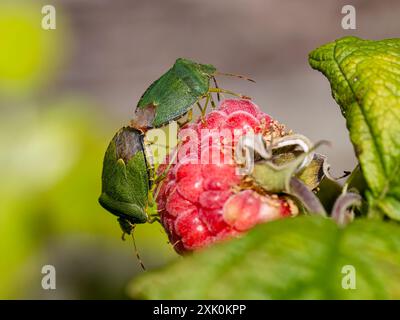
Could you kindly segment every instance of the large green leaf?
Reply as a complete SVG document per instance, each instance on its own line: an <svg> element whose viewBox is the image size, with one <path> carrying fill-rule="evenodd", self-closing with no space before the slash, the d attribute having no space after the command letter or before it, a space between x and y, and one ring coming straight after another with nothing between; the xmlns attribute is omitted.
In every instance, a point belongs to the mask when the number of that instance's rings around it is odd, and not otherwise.
<svg viewBox="0 0 400 320"><path fill-rule="evenodd" d="M378 41L363 40L355 37L346 37L323 46L310 53L309 61L312 67L322 72L330 82L333 96L339 105L347 121L347 126L350 132L350 137L361 165L363 174L368 185L367 196L370 207L370 215L383 213L394 219L400 220L400 39L390 39Z"/></svg>
<svg viewBox="0 0 400 320"><path fill-rule="evenodd" d="M359 220L340 230L331 220L314 217L299 217L261 225L242 238L222 243L204 251L185 258L163 269L145 274L130 285L130 296L137 298L160 299L345 299L377 299L400 298L400 234L395 223ZM356 289L342 289L343 276L342 268L347 265L354 265L356 278Z"/></svg>

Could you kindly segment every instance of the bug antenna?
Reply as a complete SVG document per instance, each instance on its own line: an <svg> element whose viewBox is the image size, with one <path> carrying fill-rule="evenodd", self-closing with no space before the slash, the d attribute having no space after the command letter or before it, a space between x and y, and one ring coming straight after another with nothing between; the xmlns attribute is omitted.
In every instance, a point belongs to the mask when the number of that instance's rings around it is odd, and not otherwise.
<svg viewBox="0 0 400 320"><path fill-rule="evenodd" d="M132 229L132 234L131 232L134 248L135 254L138 260L141 267L145 272L146 270L146 269L142 260L140 256L139 252L137 248L135 239L134 234Z"/></svg>
<svg viewBox="0 0 400 320"><path fill-rule="evenodd" d="M217 89L219 88L216 78L213 76L212 78L215 86ZM220 95L221 94L217 93L217 97L218 103L220 100Z"/></svg>
<svg viewBox="0 0 400 320"><path fill-rule="evenodd" d="M254 83L256 82L255 80L243 75L236 74L230 73L226 73L218 72L215 74L220 75L234 77L235 77L249 81Z"/></svg>

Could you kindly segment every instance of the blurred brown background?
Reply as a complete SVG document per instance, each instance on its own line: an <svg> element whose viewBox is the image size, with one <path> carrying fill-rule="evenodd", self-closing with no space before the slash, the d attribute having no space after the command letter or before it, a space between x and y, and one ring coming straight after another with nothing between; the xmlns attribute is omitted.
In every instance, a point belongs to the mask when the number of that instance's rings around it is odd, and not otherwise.
<svg viewBox="0 0 400 320"><path fill-rule="evenodd" d="M117 114L122 124L130 116L137 100L149 84L172 65L176 57L186 57L201 62L214 64L219 70L249 75L257 81L255 85L234 79L219 79L223 86L249 95L266 111L293 129L315 139L327 139L333 142L333 148L326 151L335 171L352 169L354 160L342 117L330 95L328 83L321 75L310 68L307 61L307 54L318 46L342 36L351 35L373 39L393 37L398 36L399 26L400 2L395 0L372 1L262 0L223 0L219 1L203 0L134 1L130 0L96 1L56 1L65 12L73 37L73 48L67 64L57 83L55 90L80 92L95 98L111 112ZM357 14L357 30L343 30L341 26L341 9L346 3L355 6Z"/></svg>
<svg viewBox="0 0 400 320"><path fill-rule="evenodd" d="M327 154L335 175L354 167L355 161L342 116L331 96L329 85L323 76L309 67L307 59L310 50L347 34L372 39L398 37L400 28L400 1L392 0L357 1L277 0L171 0L149 1L119 0L82 0L26 1L4 0L0 5L0 175L0 252L0 298L126 298L125 288L128 282L140 269L132 252L132 242L120 242L120 231L115 218L105 212L97 203L100 187L101 164L104 151L114 132L129 121L137 101L148 85L169 68L177 57L186 57L200 62L213 64L221 71L248 75L256 80L256 84L233 78L219 78L219 85L248 95L268 113L295 131L306 135L314 141L324 139L332 141L332 147L320 150ZM158 225L138 227L136 238L143 258L149 269L162 265L176 257ZM44 291L41 287L41 266L52 263L57 269L57 291ZM53 4L57 11L57 30L41 30L41 7L46 4ZM343 30L341 26L341 9L346 3L356 7L357 30Z"/></svg>

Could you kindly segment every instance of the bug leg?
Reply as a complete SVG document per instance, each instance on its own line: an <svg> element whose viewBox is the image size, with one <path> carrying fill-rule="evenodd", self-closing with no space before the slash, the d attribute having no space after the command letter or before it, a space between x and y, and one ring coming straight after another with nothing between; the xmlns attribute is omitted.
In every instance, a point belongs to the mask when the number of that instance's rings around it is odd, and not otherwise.
<svg viewBox="0 0 400 320"><path fill-rule="evenodd" d="M198 108L201 113L200 120L203 122L201 123L205 123L205 118L206 112L208 105L208 104L210 100L210 95L208 92L206 96L206 101L203 107L198 100L196 103L196 104Z"/></svg>
<svg viewBox="0 0 400 320"><path fill-rule="evenodd" d="M156 222L161 223L160 217L157 215L153 215L149 217L148 222L148 223L152 223Z"/></svg>
<svg viewBox="0 0 400 320"><path fill-rule="evenodd" d="M216 78L213 76L212 78L215 86L218 90L219 88ZM220 100L220 93L217 93L217 99L219 103Z"/></svg>
<svg viewBox="0 0 400 320"><path fill-rule="evenodd" d="M201 113L201 120L204 124L204 117L205 111L203 107L201 106L200 102L196 102L196 104L198 107Z"/></svg>
<svg viewBox="0 0 400 320"><path fill-rule="evenodd" d="M212 109L216 109L216 105L213 97L211 93L209 94L210 96L210 100Z"/></svg>
<svg viewBox="0 0 400 320"><path fill-rule="evenodd" d="M171 167L174 163L178 153L176 148L173 156L172 156L170 161L169 162L167 166L161 174L156 177L155 176L154 183L155 185L159 184L162 180L164 180L169 171ZM157 196L153 197L156 198L156 197ZM158 193L157 194L158 196Z"/></svg>
<svg viewBox="0 0 400 320"><path fill-rule="evenodd" d="M182 122L177 121L179 128L181 128L188 123L192 121L193 117L193 110L191 109L187 112L187 116L186 119Z"/></svg>
<svg viewBox="0 0 400 320"><path fill-rule="evenodd" d="M157 199L161 186L171 167L174 163L176 158L177 158L178 153L177 149L176 149L167 166L162 173L158 176L153 179L154 183L152 189L149 194L149 196L153 195L152 198L152 202L153 200L153 199ZM179 145L180 141L178 144Z"/></svg>
<svg viewBox="0 0 400 320"><path fill-rule="evenodd" d="M240 98L243 99L251 100L251 98L247 96L237 93L236 93L232 91L220 88L211 88L210 87L209 92L218 93L224 93L232 95Z"/></svg>

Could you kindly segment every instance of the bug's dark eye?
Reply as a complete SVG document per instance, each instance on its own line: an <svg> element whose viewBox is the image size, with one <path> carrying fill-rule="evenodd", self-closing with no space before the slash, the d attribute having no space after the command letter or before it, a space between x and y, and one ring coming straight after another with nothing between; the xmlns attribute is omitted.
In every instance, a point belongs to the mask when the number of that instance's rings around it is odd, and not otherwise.
<svg viewBox="0 0 400 320"><path fill-rule="evenodd" d="M115 142L117 155L117 159L123 159L126 164L138 151L143 151L143 135L140 131L133 128L126 127L122 129L118 133L115 138Z"/></svg>

